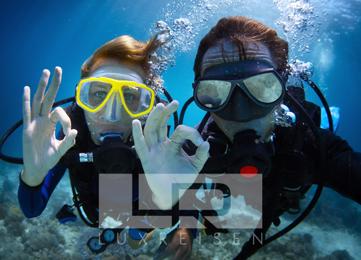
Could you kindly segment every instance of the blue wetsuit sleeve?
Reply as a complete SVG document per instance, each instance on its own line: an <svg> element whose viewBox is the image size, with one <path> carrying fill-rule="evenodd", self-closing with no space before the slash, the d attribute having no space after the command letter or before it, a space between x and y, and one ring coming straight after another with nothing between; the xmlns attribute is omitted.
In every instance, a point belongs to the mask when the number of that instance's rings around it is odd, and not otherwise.
<svg viewBox="0 0 361 260"><path fill-rule="evenodd" d="M65 173L66 167L60 164L58 164L53 168L49 171L44 180L41 184L35 187L29 186L23 182L20 176L19 177L18 199L20 207L24 214L27 218L31 218L39 216L43 212L52 193L62 177Z"/></svg>

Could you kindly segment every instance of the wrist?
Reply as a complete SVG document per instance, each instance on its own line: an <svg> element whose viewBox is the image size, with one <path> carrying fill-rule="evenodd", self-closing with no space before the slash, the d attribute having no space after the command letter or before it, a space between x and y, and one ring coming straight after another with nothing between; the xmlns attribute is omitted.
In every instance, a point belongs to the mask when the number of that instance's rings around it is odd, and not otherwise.
<svg viewBox="0 0 361 260"><path fill-rule="evenodd" d="M27 171L25 168L21 171L20 176L21 180L27 185L31 187L35 187L40 185L43 181L45 179L38 176L46 176L44 175L40 175L40 173L32 172Z"/></svg>

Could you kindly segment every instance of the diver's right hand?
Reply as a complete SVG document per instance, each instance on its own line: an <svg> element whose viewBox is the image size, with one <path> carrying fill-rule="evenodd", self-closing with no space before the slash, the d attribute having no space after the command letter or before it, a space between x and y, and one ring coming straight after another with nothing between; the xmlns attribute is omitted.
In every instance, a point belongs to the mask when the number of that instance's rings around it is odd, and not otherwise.
<svg viewBox="0 0 361 260"><path fill-rule="evenodd" d="M77 134L77 130L71 128L71 123L70 119L66 113L61 107L57 107L52 112L52 107L61 81L62 71L60 67L56 67L51 83L46 93L45 90L49 80L50 74L49 70L44 69L31 107L30 96L30 87L24 87L23 104L23 150L24 170L21 177L24 182L30 186L37 186L43 181L48 171L56 165L61 158L75 143L75 139ZM63 140L57 140L55 136L56 125L59 121L65 136Z"/></svg>

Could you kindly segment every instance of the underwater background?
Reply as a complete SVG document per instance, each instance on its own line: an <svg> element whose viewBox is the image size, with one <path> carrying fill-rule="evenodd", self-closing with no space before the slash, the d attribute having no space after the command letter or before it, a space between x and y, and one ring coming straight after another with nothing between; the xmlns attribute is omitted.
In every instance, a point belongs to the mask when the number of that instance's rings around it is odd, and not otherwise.
<svg viewBox="0 0 361 260"><path fill-rule="evenodd" d="M361 0L188 0L184 1L160 0L153 1L139 0L25 1L13 0L0 3L0 89L0 135L22 116L22 94L24 85L30 85L33 95L42 70L47 67L52 73L55 66L63 67L63 79L58 93L57 100L73 96L80 73L80 66L99 46L117 36L127 34L146 42L155 32L167 28L171 38L167 49L158 55L164 58L164 64L156 69L163 72L164 86L181 105L192 95L193 63L199 41L222 16L243 15L259 20L276 29L281 36L290 42L290 60L307 71L324 92L330 105L338 107L340 116L337 134L345 138L355 150L361 151ZM65 202L72 203L69 181L65 176L54 192L46 209L40 217L26 220L19 208L17 200L18 174L22 167L0 161L0 259L37 259L94 258L86 247L86 241L95 231L87 227L80 221L64 225L58 223L55 215ZM326 189L315 209L307 219L288 234L259 251L252 259L361 259L361 209L360 205L340 196L336 192ZM206 238L200 243L195 243L192 259L228 259L237 254L241 246L233 245L230 236L225 235L222 245L215 245L211 238ZM11 155L21 156L21 130L17 130L2 150ZM192 104L185 117L185 124L193 126L201 120L203 112ZM113 247L95 258L102 259L124 259L126 252L118 247ZM306 97L314 102L321 104L308 88ZM285 216L281 228L295 217ZM312 191L306 200L312 197Z"/></svg>

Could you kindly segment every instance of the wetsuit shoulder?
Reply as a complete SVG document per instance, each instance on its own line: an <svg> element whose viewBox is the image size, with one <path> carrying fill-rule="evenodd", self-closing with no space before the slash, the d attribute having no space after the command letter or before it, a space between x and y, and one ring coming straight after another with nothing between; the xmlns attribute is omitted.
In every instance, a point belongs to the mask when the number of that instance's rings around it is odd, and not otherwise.
<svg viewBox="0 0 361 260"><path fill-rule="evenodd" d="M343 195L361 204L361 153L354 151L348 143L348 142L331 132L324 130L320 130L320 135L324 142L326 151L325 171L323 175L323 178L325 185L333 189Z"/></svg>

